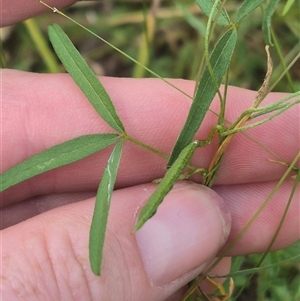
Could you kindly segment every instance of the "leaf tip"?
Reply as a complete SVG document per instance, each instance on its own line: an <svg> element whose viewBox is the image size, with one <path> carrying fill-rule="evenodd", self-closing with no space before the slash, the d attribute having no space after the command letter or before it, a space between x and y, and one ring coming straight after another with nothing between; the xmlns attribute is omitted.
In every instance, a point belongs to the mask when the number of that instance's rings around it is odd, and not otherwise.
<svg viewBox="0 0 300 301"><path fill-rule="evenodd" d="M91 269L94 274L94 275L99 276L100 276L100 272L101 268L100 267L96 267L91 265Z"/></svg>
<svg viewBox="0 0 300 301"><path fill-rule="evenodd" d="M132 234L134 234L144 225L145 221L141 221L141 219L139 218L137 223L133 229L132 232Z"/></svg>

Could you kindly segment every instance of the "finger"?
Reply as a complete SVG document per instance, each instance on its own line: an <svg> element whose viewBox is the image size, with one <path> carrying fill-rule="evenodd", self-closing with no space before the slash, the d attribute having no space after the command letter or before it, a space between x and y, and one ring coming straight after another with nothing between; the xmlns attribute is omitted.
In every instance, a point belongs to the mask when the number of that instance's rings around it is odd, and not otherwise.
<svg viewBox="0 0 300 301"><path fill-rule="evenodd" d="M87 192L83 193L67 193L48 195L36 196L23 201L5 207L1 209L0 230L4 229L8 227L12 226L25 220L33 217L42 213L58 207L88 199L95 196L96 192Z"/></svg>
<svg viewBox="0 0 300 301"><path fill-rule="evenodd" d="M13 0L12 1L8 0L2 0L1 7L1 27L11 25L15 23L29 18L37 15L44 12L50 12L50 10L43 5L37 1L27 0L23 0L22 2ZM46 3L57 8L61 8L72 4L76 2L76 0L59 0L61 1L53 0L47 0Z"/></svg>
<svg viewBox="0 0 300 301"><path fill-rule="evenodd" d="M119 190L113 194L106 238L101 276L96 276L91 273L88 258L88 237L94 203L93 199L57 208L2 231L2 292L5 300L13 300L21 296L23 301L32 300L32 291L36 299L69 300L73 298L80 300L146 300L164 300L202 271L212 259L228 235L230 228L230 217L220 197L208 188L185 183L172 190L154 216L134 235L132 234L137 212L156 185L145 185Z"/></svg>
<svg viewBox="0 0 300 301"><path fill-rule="evenodd" d="M229 257L225 257L210 271L209 275L220 276L228 274L230 272L231 264L231 258ZM207 294L211 294L215 292L217 289L216 285L214 285L210 282L204 278L200 284L201 291ZM185 286L181 288L175 293L165 300L163 301L181 301L186 293L188 289L188 286ZM218 278L216 281L220 283L222 283L227 279L225 278Z"/></svg>
<svg viewBox="0 0 300 301"><path fill-rule="evenodd" d="M283 183L275 194L250 227L249 229L230 251L230 255L232 256L257 252L262 252L267 249L283 216L294 182L289 180ZM258 211L271 193L277 182L265 182L242 185L237 185L215 186L214 189L225 201L228 208L230 209L232 217L232 228L226 247L239 235ZM1 210L1 227L5 228L46 211L66 204L80 201L94 194L94 191L89 193L67 194L44 196L35 197L25 201L6 207ZM285 248L294 242L299 239L300 217L299 204L300 197L298 188L293 197L282 228L273 247L273 250Z"/></svg>
<svg viewBox="0 0 300 301"><path fill-rule="evenodd" d="M267 204L256 218L249 228L229 251L229 255L231 256L264 252L269 246L279 226L289 202L294 181L288 180L282 184L273 196L269 200ZM278 182L271 182L267 183L258 183L254 186L250 184L246 184L214 187L215 191L222 196L232 216L232 229L227 242L223 249L227 248L234 240L239 235L261 208L261 207L272 194L275 186ZM293 196L280 231L273 245L272 250L276 250L284 248L299 240L300 236L300 210L299 206L300 196L300 190L298 186Z"/></svg>
<svg viewBox="0 0 300 301"><path fill-rule="evenodd" d="M208 274L207 276L222 276L227 274L230 272L231 264L231 257L225 257L221 259L221 260ZM216 291L217 287L206 279L204 278L200 285L202 291L208 294L211 294ZM225 278L219 278L215 279L212 277L216 282L222 283L227 279Z"/></svg>
<svg viewBox="0 0 300 301"><path fill-rule="evenodd" d="M112 131L100 118L70 78L66 75L39 75L19 72L5 71L3 78L3 162L2 166L4 170L36 153L75 137L85 134ZM192 100L157 79L142 80L103 78L101 79L112 99L128 133L135 138L169 155L183 125ZM7 202L40 194L95 190L111 149L107 149L79 162L50 172L28 181L5 193L3 199ZM274 156L243 134L237 134L228 149L218 174L216 184L232 184L273 180L279 178L285 169L282 165L268 162ZM291 162L298 150L297 125L300 116L295 108L266 124L247 132L287 162ZM144 183L164 176L166 160L127 142L124 149L116 187L122 187ZM227 119L233 121L240 113L251 105L256 92L231 87L228 92ZM195 153L193 164L198 167L207 167L217 148L217 140L209 146L201 149ZM209 112L206 117L196 138L204 140L217 121L215 115ZM172 82L187 93L192 94L194 82L178 80ZM288 120L290 124L290 134L277 138ZM266 104L281 98L283 94L269 94ZM213 111L218 111L218 99L212 105ZM17 191L23 191L21 196Z"/></svg>

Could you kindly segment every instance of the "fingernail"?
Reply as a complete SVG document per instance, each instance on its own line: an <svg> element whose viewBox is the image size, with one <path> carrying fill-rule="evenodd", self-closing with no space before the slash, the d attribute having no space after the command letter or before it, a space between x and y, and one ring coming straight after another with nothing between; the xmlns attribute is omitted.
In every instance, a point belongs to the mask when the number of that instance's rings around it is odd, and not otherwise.
<svg viewBox="0 0 300 301"><path fill-rule="evenodd" d="M179 185L168 194L153 217L151 217L135 235L145 270L150 280L153 284L158 286L166 284L182 276L186 273L202 265L204 270L206 261L211 260L226 240L229 234L231 221L230 214L226 207L224 202L220 196L212 190L204 186L196 184L190 184L188 185Z"/></svg>

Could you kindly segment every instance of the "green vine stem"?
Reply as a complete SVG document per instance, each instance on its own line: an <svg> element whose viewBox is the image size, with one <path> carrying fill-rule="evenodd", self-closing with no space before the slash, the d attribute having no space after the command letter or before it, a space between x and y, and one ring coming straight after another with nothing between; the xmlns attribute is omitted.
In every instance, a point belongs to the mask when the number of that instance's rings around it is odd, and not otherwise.
<svg viewBox="0 0 300 301"><path fill-rule="evenodd" d="M140 147L149 151L165 159L168 159L169 157L168 155L146 144L130 136L125 133L125 135L121 136L124 140L127 140L135 144Z"/></svg>

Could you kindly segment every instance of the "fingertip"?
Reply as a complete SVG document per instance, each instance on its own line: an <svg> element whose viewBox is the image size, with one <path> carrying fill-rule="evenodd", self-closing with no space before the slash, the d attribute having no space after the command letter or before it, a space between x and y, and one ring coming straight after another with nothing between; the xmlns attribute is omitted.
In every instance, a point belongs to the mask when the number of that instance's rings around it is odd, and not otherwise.
<svg viewBox="0 0 300 301"><path fill-rule="evenodd" d="M209 261L214 257L217 252L225 242L230 232L230 215L221 197L209 188L195 184L183 186L170 192L162 203L153 217L145 223L143 227L136 233L136 237L142 260L150 281L159 286L169 283L189 272L197 268L197 272L201 272L200 265L204 269Z"/></svg>

